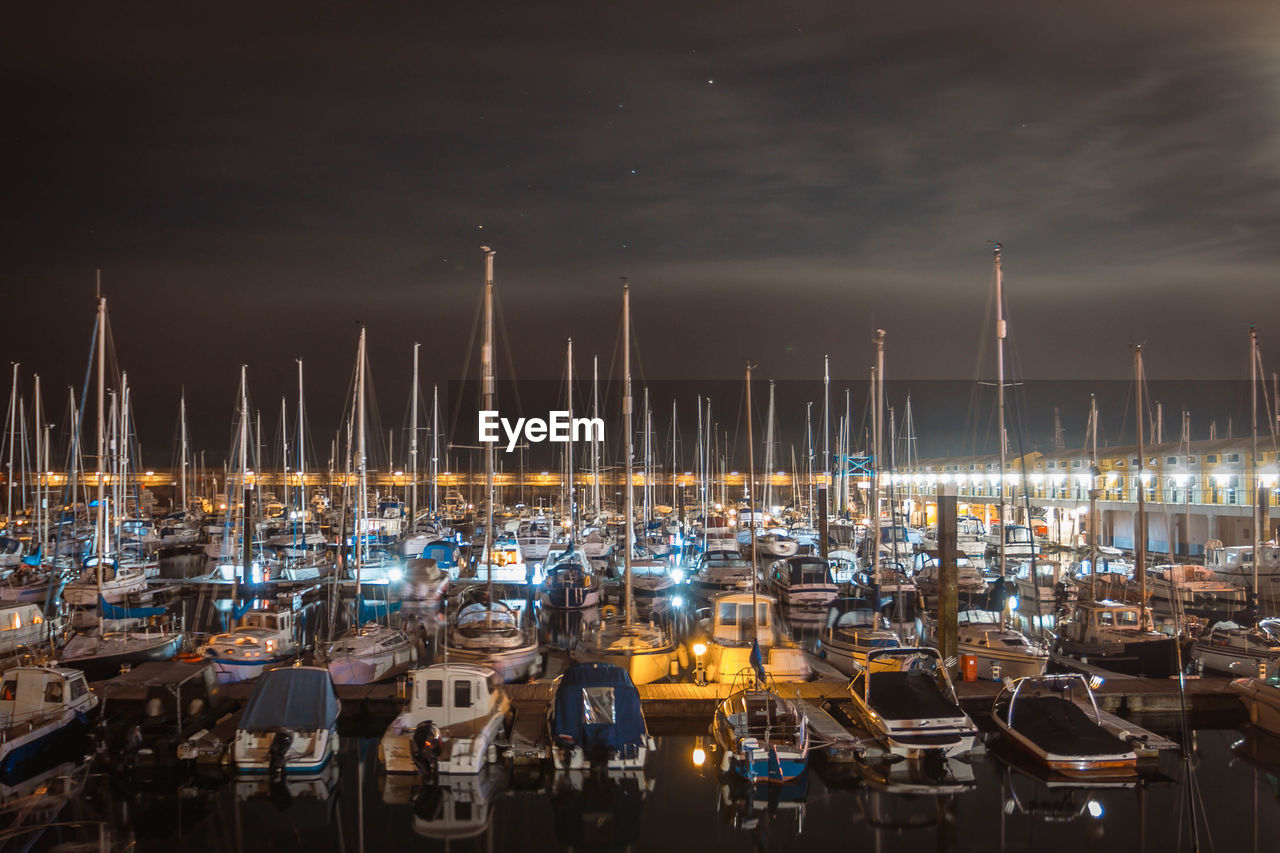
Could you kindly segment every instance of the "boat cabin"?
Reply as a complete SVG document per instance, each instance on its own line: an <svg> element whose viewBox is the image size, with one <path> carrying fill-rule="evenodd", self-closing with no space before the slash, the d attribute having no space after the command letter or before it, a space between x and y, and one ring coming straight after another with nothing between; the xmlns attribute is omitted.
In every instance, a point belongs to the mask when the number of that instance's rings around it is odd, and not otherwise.
<svg viewBox="0 0 1280 853"><path fill-rule="evenodd" d="M828 564L819 557L809 556L798 556L776 562L771 573L771 578L774 583L782 587L819 586L833 584Z"/></svg>
<svg viewBox="0 0 1280 853"><path fill-rule="evenodd" d="M259 628L285 634L292 637L294 629L294 614L289 611L263 610L252 610L241 619L240 626L247 628Z"/></svg>
<svg viewBox="0 0 1280 853"><path fill-rule="evenodd" d="M24 603L0 607L0 653L9 653L19 646L38 643L42 641L45 626L41 606L37 604Z"/></svg>
<svg viewBox="0 0 1280 853"><path fill-rule="evenodd" d="M500 699L503 682L502 676L490 668L470 664L450 663L431 666L409 672L410 710L416 715L425 715L442 728L455 724L467 722L486 716Z"/></svg>
<svg viewBox="0 0 1280 853"><path fill-rule="evenodd" d="M712 637L717 642L732 645L749 645L752 640L752 595L748 593L725 593L712 600ZM776 636L774 621L774 598L757 594L755 620L756 638L762 646L775 644Z"/></svg>
<svg viewBox="0 0 1280 853"><path fill-rule="evenodd" d="M97 703L97 699L90 691L83 672L77 669L29 666L11 669L5 672L0 683L0 724L6 728L20 724L25 731L27 725L58 716L67 710L87 711Z"/></svg>

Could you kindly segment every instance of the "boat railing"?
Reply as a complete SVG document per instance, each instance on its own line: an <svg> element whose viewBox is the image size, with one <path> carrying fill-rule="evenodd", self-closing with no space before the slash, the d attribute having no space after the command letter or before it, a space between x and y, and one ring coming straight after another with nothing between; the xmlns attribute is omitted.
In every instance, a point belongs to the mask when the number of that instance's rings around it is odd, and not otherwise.
<svg viewBox="0 0 1280 853"><path fill-rule="evenodd" d="M37 726L49 721L57 719L64 715L70 706L61 706L54 709L44 709L17 714L7 715L0 719L0 744L6 743L10 739L33 731Z"/></svg>

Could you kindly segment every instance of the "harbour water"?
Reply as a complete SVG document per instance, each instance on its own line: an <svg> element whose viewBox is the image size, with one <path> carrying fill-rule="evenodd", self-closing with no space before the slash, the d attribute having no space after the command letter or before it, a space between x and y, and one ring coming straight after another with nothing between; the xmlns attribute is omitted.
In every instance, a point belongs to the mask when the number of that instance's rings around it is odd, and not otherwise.
<svg viewBox="0 0 1280 853"><path fill-rule="evenodd" d="M1274 851L1280 822L1280 745L1234 729L1198 728L1189 776L1180 761L1167 762L1136 786L1049 787L1008 763L997 750L975 761L976 784L965 792L941 795L887 791L862 782L847 768L817 764L798 785L748 788L721 783L713 767L692 763L699 733L687 730L658 732L659 747L644 774L536 774L493 767L478 779L459 779L428 789L411 777L388 777L378 772L373 732L346 731L339 762L324 780L277 787L254 781L169 785L126 774L90 777L43 829L11 837L16 849L52 849L74 840L95 844L101 830L116 849L134 839L139 850L229 851L519 850L622 849L664 851L817 849L895 851L1109 851L1135 853L1191 849L1188 805L1194 796L1202 850Z"/></svg>

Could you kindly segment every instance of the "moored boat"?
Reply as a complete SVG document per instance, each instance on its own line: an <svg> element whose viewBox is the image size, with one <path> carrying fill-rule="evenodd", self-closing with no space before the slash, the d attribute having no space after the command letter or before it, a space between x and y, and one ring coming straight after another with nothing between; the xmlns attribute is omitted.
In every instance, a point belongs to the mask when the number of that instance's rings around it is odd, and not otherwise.
<svg viewBox="0 0 1280 853"><path fill-rule="evenodd" d="M1052 772L1076 779L1104 779L1136 777L1137 757L1132 747L1104 728L1092 691L1082 674L1067 674L1021 678L1004 689L994 703L991 716L1004 735Z"/></svg>
<svg viewBox="0 0 1280 853"><path fill-rule="evenodd" d="M244 774L268 774L274 779L290 775L320 775L338 750L337 722L340 706L328 671L320 667L293 666L268 670L261 675L241 715L231 747L232 759L238 772Z"/></svg>
<svg viewBox="0 0 1280 853"><path fill-rule="evenodd" d="M488 667L450 661L414 670L409 675L409 705L392 722L381 739L378 752L380 762L388 773L421 773L426 776L479 773L486 764L496 760L497 754L493 746L510 708L510 700L502 688L503 680L496 671Z"/></svg>
<svg viewBox="0 0 1280 853"><path fill-rule="evenodd" d="M547 719L547 734L553 764L557 770L574 770L592 767L622 770L643 769L649 753L656 749L656 743L648 732L642 711L638 691L625 670L606 662L575 663L556 680L554 695Z"/></svg>

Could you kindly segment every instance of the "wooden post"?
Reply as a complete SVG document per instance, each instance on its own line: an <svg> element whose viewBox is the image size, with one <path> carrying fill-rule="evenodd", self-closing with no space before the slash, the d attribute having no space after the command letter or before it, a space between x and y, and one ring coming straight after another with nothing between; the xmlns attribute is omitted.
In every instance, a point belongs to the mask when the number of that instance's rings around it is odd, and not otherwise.
<svg viewBox="0 0 1280 853"><path fill-rule="evenodd" d="M827 485L821 482L817 488L817 500L819 512L819 553L824 561L828 559L829 546L828 529Z"/></svg>
<svg viewBox="0 0 1280 853"><path fill-rule="evenodd" d="M957 489L953 483L944 483L937 486L939 566L938 595L938 619L937 634L939 650L944 659L956 657L958 649L958 623L957 514Z"/></svg>

